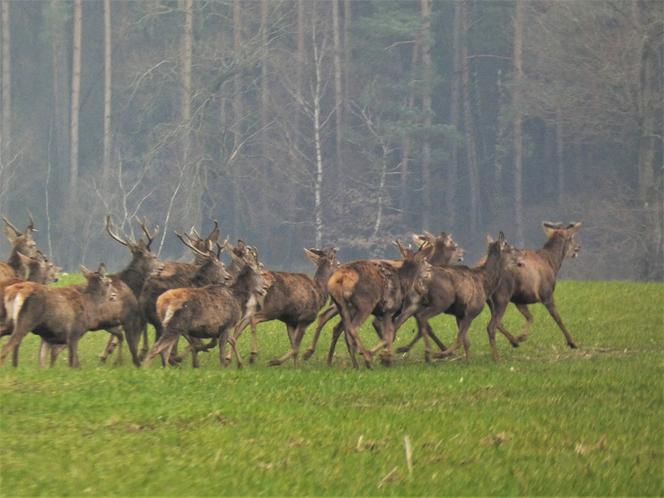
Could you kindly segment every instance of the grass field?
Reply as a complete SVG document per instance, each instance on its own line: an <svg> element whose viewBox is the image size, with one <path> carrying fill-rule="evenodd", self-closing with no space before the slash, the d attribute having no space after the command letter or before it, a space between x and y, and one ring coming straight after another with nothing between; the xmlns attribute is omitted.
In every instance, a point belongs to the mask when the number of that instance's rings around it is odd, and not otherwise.
<svg viewBox="0 0 664 498"><path fill-rule="evenodd" d="M319 351L307 364L269 368L265 361L287 349L285 327L274 322L260 327L260 362L243 370L219 368L216 352L203 355L201 368L162 369L157 362L147 371L131 368L128 355L123 366L99 365L97 359L108 334L91 332L81 341L81 370L73 371L66 366L66 351L54 369L37 369L37 337L25 339L18 370L6 365L0 368L0 494L5 495L647 495L664 495L664 285L616 282L560 282L557 292L558 308L581 349L570 352L561 333L541 305L533 307L536 321L530 340L514 350L499 336L501 362L492 362L486 335L487 311L474 322L470 335L473 355L469 363L458 360L424 364L420 348L389 369L351 370L344 348L339 348L333 368L324 365L329 328L324 332ZM453 318L440 316L432 324L443 340L452 342ZM512 307L504 320L508 327L518 332L523 322ZM400 332L400 344L412 338L410 322ZM406 458L405 437L411 444L411 466ZM242 351L249 353L249 333L242 339ZM376 341L366 329L367 342Z"/></svg>

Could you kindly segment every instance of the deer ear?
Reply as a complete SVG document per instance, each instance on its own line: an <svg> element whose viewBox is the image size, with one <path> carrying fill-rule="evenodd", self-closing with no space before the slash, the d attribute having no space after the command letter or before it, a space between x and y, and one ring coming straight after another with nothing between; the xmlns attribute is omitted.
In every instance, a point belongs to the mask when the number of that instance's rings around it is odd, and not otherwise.
<svg viewBox="0 0 664 498"><path fill-rule="evenodd" d="M566 228L569 234L572 235L576 234L580 229L582 226L582 222L574 222L569 224Z"/></svg>
<svg viewBox="0 0 664 498"><path fill-rule="evenodd" d="M102 261L99 266L97 272L98 273L103 277L106 276L107 270L104 263Z"/></svg>
<svg viewBox="0 0 664 498"><path fill-rule="evenodd" d="M542 225L545 235L549 238L551 238L554 234L558 227L553 223L549 222L543 222Z"/></svg>
<svg viewBox="0 0 664 498"><path fill-rule="evenodd" d="M505 236L503 232L501 231L500 231L498 236L498 240L500 243L504 243L505 241Z"/></svg>
<svg viewBox="0 0 664 498"><path fill-rule="evenodd" d="M487 234L485 237L486 244L489 245L493 243L494 241L493 237L491 235Z"/></svg>
<svg viewBox="0 0 664 498"><path fill-rule="evenodd" d="M83 265L81 264L79 267L80 270L83 275L83 276L87 278L91 276L92 272Z"/></svg>

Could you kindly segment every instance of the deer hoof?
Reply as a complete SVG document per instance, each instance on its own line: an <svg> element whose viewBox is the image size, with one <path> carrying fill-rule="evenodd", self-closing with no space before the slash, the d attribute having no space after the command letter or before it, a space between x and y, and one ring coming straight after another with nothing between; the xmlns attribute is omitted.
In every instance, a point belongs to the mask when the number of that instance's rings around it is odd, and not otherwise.
<svg viewBox="0 0 664 498"><path fill-rule="evenodd" d="M107 356L105 355L100 355L99 358L100 363L105 364L107 359Z"/></svg>
<svg viewBox="0 0 664 498"><path fill-rule="evenodd" d="M275 358L268 362L268 366L279 366L281 365L281 361L279 359Z"/></svg>
<svg viewBox="0 0 664 498"><path fill-rule="evenodd" d="M381 357L381 364L386 367L391 367L393 362L391 361L393 360L392 356L391 356L386 355Z"/></svg>
<svg viewBox="0 0 664 498"><path fill-rule="evenodd" d="M252 352L250 355L249 359L249 363L252 364L256 362L257 361L258 353L256 352Z"/></svg>
<svg viewBox="0 0 664 498"><path fill-rule="evenodd" d="M571 341L569 343L568 341L568 346L572 349L577 349L578 347L575 342Z"/></svg>
<svg viewBox="0 0 664 498"><path fill-rule="evenodd" d="M432 358L431 357L431 353L429 351L425 351L424 355L424 359L426 363L430 363Z"/></svg>
<svg viewBox="0 0 664 498"><path fill-rule="evenodd" d="M313 355L314 351L313 349L309 349L305 351L303 355L303 359L306 361Z"/></svg>
<svg viewBox="0 0 664 498"><path fill-rule="evenodd" d="M528 335L526 334L522 334L516 338L518 342L519 343L524 342L528 339Z"/></svg>
<svg viewBox="0 0 664 498"><path fill-rule="evenodd" d="M403 346L396 349L396 352L400 354L405 354L409 352L409 348L407 346Z"/></svg>

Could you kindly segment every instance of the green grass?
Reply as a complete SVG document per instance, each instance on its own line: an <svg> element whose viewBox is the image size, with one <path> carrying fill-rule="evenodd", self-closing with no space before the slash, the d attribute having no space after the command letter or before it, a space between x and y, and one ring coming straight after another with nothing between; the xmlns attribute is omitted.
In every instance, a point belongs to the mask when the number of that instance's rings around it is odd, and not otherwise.
<svg viewBox="0 0 664 498"><path fill-rule="evenodd" d="M276 322L259 327L260 363L243 369L219 369L216 351L202 355L202 368L161 369L157 363L146 371L130 367L128 355L123 366L99 365L96 359L108 335L90 332L81 342L82 369L74 371L66 367L66 351L54 369L39 370L36 365L37 337L25 339L18 370L6 365L0 368L0 494L5 495L640 495L664 495L664 354L663 321L664 285L615 282L561 282L557 291L558 308L581 349L569 351L561 333L541 305L533 307L536 320L530 340L514 350L499 336L501 362L492 362L485 331L487 312L476 320L470 333L473 355L469 363L459 360L424 364L420 348L389 369L351 370L344 348L339 347L333 368L323 364L330 330L325 330L318 353L302 366L265 367L266 360L287 350L285 328ZM444 341L452 342L453 318L440 316L432 323ZM512 308L506 316L506 326L518 333L523 320ZM412 474L408 471L403 437L408 436L412 446ZM398 343L409 341L413 326L406 323ZM249 332L241 340L245 360L249 347ZM368 330L363 331L368 343L376 342Z"/></svg>

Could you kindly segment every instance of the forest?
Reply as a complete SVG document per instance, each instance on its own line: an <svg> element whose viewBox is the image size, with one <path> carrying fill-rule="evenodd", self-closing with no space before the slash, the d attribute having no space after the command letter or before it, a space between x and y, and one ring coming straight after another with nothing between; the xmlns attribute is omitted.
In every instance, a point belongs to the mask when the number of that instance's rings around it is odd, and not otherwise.
<svg viewBox="0 0 664 498"><path fill-rule="evenodd" d="M664 11L658 0L552 1L261 0L25 1L0 0L0 213L21 226L32 212L39 228L36 238L53 260L69 269L103 260L116 268L126 256L103 232L107 213L124 233L138 232L137 218L162 227L155 246L163 258L185 255L172 230L208 229L216 219L229 240L242 238L259 248L267 267L307 269L302 247L339 246L341 260L390 254L390 242L413 231L450 232L466 249L470 264L485 252L484 235L502 229L518 246L539 247L543 240L541 221L583 221L581 257L564 270L568 278L663 280L664 274Z"/></svg>

